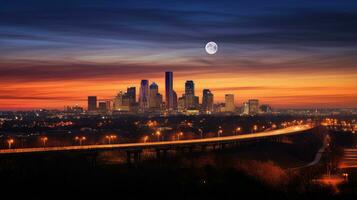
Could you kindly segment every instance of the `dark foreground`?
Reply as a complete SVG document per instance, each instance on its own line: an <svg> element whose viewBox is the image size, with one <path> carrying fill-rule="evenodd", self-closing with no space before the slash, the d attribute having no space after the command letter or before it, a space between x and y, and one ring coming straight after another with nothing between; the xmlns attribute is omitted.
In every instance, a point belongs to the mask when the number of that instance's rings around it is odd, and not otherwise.
<svg viewBox="0 0 357 200"><path fill-rule="evenodd" d="M83 199L89 197L101 199L107 198L126 199L238 199L254 198L295 199L344 199L356 197L356 191L349 189L347 193L342 192L331 186L313 183L311 179L320 175L324 168L323 163L313 168L298 170L289 169L304 165L312 160L316 151L321 144L318 136L308 136L288 140L291 142L283 143L261 142L228 149L214 150L208 150L204 152L182 153L173 153L166 158L158 160L148 153L143 157L147 158L140 163L130 165L123 163L124 157L118 152L106 152L101 154L95 163L90 156L77 153L68 153L60 155L48 155L17 157L1 160L0 176L2 196L16 198L23 197L28 198L33 197L43 199L59 198L66 199L79 198Z"/></svg>

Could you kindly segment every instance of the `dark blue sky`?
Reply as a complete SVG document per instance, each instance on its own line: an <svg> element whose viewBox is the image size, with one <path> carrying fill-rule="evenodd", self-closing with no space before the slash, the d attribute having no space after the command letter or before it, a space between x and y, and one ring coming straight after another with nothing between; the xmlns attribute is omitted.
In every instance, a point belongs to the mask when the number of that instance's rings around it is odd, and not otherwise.
<svg viewBox="0 0 357 200"><path fill-rule="evenodd" d="M244 1L206 0L202 1L186 0L177 1L71 0L0 0L0 92L9 94L13 91L3 89L14 86L16 91L21 90L13 85L21 82L82 81L96 79L112 81L117 80L127 81L150 77L157 78L162 76L162 72L168 69L175 71L178 79L218 76L226 81L232 75L237 75L237 84L249 85L248 81L238 79L254 75L269 76L298 74L305 75L318 74L325 79L332 74L340 79L356 78L357 72L357 0L274 0L264 1L252 0ZM203 48L207 41L216 41L219 46L218 54L208 57ZM2 98L11 99L16 97L15 93ZM221 83L221 86L232 87L227 83ZM345 86L354 87L349 81ZM258 85L255 81L252 85Z"/></svg>

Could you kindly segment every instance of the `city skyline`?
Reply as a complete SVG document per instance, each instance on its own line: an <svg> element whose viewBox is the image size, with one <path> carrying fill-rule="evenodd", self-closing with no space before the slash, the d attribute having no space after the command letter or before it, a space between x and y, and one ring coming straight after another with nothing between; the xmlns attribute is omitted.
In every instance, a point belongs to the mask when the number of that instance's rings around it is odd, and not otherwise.
<svg viewBox="0 0 357 200"><path fill-rule="evenodd" d="M101 2L84 0L51 2L42 0L25 2L17 0L2 3L0 10L0 110L29 110L42 108L61 109L67 105L86 105L86 97L95 95L103 99L112 99L118 91L134 85L139 91L140 80L147 79L154 81L159 85L159 93L165 95L165 87L164 71L175 71L175 77L173 89L179 98L185 90L183 86L186 80L194 80L200 97L202 90L208 88L214 93L216 102L224 102L225 94L234 94L237 102L244 102L249 99L257 99L276 108L357 108L357 61L355 57L357 49L357 16L355 10L357 2L352 0L340 2L331 0L301 1L291 1L275 0L265 4L258 0L246 1L188 1L172 2L162 1L133 3L129 1L109 1ZM208 41L214 41L220 46L216 55L208 55L204 48Z"/></svg>

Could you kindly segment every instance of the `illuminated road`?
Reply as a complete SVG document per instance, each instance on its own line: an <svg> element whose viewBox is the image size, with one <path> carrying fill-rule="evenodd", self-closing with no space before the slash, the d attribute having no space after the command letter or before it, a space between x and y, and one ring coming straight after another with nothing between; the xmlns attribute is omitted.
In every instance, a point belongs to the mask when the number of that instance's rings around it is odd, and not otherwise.
<svg viewBox="0 0 357 200"><path fill-rule="evenodd" d="M168 141L157 142L135 143L112 144L106 145L93 145L73 146L57 147L35 148L9 149L0 150L0 154L15 154L28 153L45 152L68 151L102 150L111 149L121 149L125 150L136 149L151 149L160 148L183 147L193 145L217 144L229 142L233 142L246 141L281 136L298 133L312 129L313 127L309 125L298 125L281 129L263 132L248 134L232 136L219 137L199 139Z"/></svg>
<svg viewBox="0 0 357 200"><path fill-rule="evenodd" d="M344 156L341 163L340 164L339 168L343 169L352 168L357 168L357 149L344 149Z"/></svg>

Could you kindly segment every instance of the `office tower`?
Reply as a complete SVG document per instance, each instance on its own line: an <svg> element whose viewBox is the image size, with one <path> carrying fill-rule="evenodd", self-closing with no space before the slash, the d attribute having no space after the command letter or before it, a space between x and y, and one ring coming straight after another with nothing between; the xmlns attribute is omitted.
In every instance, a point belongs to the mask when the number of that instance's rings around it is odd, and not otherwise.
<svg viewBox="0 0 357 200"><path fill-rule="evenodd" d="M198 107L198 97L195 96L194 87L194 82L191 80L187 80L185 84L185 96L184 94L185 100L185 108L188 110L197 109Z"/></svg>
<svg viewBox="0 0 357 200"><path fill-rule="evenodd" d="M185 110L185 97L183 94L183 96L178 98L177 104L177 108L178 112L184 112Z"/></svg>
<svg viewBox="0 0 357 200"><path fill-rule="evenodd" d="M116 111L124 111L126 112L130 110L130 97L127 93L123 93L121 90L117 95L114 100L114 104L113 109Z"/></svg>
<svg viewBox="0 0 357 200"><path fill-rule="evenodd" d="M186 80L185 87L185 95L193 95L193 96L195 95L194 90L194 82L192 80L188 80L187 82Z"/></svg>
<svg viewBox="0 0 357 200"><path fill-rule="evenodd" d="M270 105L264 104L259 107L260 112L265 113L271 113L272 111L272 109Z"/></svg>
<svg viewBox="0 0 357 200"><path fill-rule="evenodd" d="M202 102L202 111L205 113L212 113L213 111L213 107L214 97L212 92L208 89L204 89L203 91Z"/></svg>
<svg viewBox="0 0 357 200"><path fill-rule="evenodd" d="M173 110L174 104L173 81L173 72L168 71L166 72L165 73L165 96L166 106L168 110Z"/></svg>
<svg viewBox="0 0 357 200"><path fill-rule="evenodd" d="M130 87L128 88L127 89L127 94L129 97L130 101L130 105L132 105L136 103L136 87Z"/></svg>
<svg viewBox="0 0 357 200"><path fill-rule="evenodd" d="M247 102L245 102L243 103L242 114L247 115L249 115L249 103Z"/></svg>
<svg viewBox="0 0 357 200"><path fill-rule="evenodd" d="M173 110L177 110L178 105L178 101L177 94L174 90L173 93Z"/></svg>
<svg viewBox="0 0 357 200"><path fill-rule="evenodd" d="M141 111L145 111L149 106L149 81L147 80L142 80L141 82L139 98L139 103L140 109Z"/></svg>
<svg viewBox="0 0 357 200"><path fill-rule="evenodd" d="M235 110L234 95L232 94L226 94L225 97L225 111L228 112L234 112Z"/></svg>
<svg viewBox="0 0 357 200"><path fill-rule="evenodd" d="M160 106L160 105L157 104L160 102L157 102L158 89L158 85L154 82L150 85L149 90L149 107L152 108L156 108Z"/></svg>
<svg viewBox="0 0 357 200"><path fill-rule="evenodd" d="M98 110L102 112L107 112L108 110L108 106L106 101L100 101L98 104Z"/></svg>
<svg viewBox="0 0 357 200"><path fill-rule="evenodd" d="M88 108L87 106L88 111L93 111L97 110L97 97L95 96L88 96Z"/></svg>
<svg viewBox="0 0 357 200"><path fill-rule="evenodd" d="M249 113L250 115L254 115L259 113L259 101L256 99L251 99L248 101L249 107Z"/></svg>

